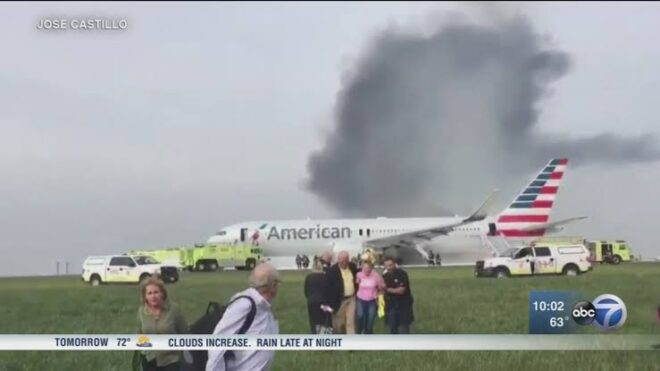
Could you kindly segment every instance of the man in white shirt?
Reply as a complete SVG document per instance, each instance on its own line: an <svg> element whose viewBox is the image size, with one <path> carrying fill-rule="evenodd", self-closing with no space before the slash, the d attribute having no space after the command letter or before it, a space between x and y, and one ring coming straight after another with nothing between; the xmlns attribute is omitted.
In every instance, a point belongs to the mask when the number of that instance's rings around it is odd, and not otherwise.
<svg viewBox="0 0 660 371"><path fill-rule="evenodd" d="M248 296L254 300L256 307L256 313L252 325L246 330L246 335L279 334L278 324L271 310L271 302L276 295L280 284L279 274L272 265L264 263L256 266L250 275L249 282L250 288L234 295L233 299L239 296ZM208 361L206 365L206 371L266 371L271 369L274 351L260 350L232 350L233 356L225 359L226 350L222 349L208 350ZM231 335L236 334L245 322L252 305L249 299L241 298L229 305L213 333L215 335Z"/></svg>

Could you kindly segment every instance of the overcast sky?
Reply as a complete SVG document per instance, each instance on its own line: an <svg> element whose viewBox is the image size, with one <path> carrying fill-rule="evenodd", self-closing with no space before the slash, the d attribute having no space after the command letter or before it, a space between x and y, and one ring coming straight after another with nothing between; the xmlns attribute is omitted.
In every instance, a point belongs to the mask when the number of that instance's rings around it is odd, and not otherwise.
<svg viewBox="0 0 660 371"><path fill-rule="evenodd" d="M441 21L448 11L465 9L465 5L422 3L360 3L258 4L254 3L44 4L4 3L0 18L0 247L3 253L0 275L55 273L55 261L70 261L70 271L77 272L86 255L120 253L133 248L153 248L204 241L222 226L245 220L340 216L336 210L303 188L310 153L322 147L325 135L331 130L338 91L350 70L378 32L393 24L415 31ZM577 137L609 132L623 136L660 135L660 91L659 4L537 3L504 7L526 13L536 31L549 37L553 44L572 57L572 69L552 86L552 93L539 103L539 131ZM659 203L660 163L648 162L625 165L596 165L569 169L552 218L587 215L591 218L568 228L567 233L595 238L624 238L645 258L660 256L655 224ZM40 19L76 19L82 16L127 19L129 29L109 31L37 30ZM529 177L522 176L502 185L502 206L509 201ZM440 198L438 203L462 213L471 211ZM487 195L474 195L474 207Z"/></svg>

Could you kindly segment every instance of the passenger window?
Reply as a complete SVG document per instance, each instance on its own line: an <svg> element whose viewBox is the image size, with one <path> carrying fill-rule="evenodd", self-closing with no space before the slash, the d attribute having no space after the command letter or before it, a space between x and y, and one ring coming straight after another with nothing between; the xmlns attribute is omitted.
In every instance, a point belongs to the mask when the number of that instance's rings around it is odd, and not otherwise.
<svg viewBox="0 0 660 371"><path fill-rule="evenodd" d="M110 262L110 266L134 266L135 264L131 258L129 257L113 257Z"/></svg>
<svg viewBox="0 0 660 371"><path fill-rule="evenodd" d="M551 256L551 253L549 248L547 247L537 247L533 250L535 250L535 255L538 257Z"/></svg>
<svg viewBox="0 0 660 371"><path fill-rule="evenodd" d="M121 258L115 257L116 258L112 258L109 265L112 266L117 266L122 265L121 262Z"/></svg>

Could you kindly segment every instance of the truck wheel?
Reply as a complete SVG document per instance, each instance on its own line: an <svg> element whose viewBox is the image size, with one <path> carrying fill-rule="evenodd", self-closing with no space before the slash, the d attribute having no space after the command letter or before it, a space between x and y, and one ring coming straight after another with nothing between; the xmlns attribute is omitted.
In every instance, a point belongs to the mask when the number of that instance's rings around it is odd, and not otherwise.
<svg viewBox="0 0 660 371"><path fill-rule="evenodd" d="M571 264L569 264L564 267L562 271L564 275L569 276L577 276L579 272L579 270L575 265Z"/></svg>
<svg viewBox="0 0 660 371"><path fill-rule="evenodd" d="M618 255L614 255L611 260L611 263L615 265L620 264L622 260L620 256Z"/></svg>
<svg viewBox="0 0 660 371"><path fill-rule="evenodd" d="M216 271L218 269L218 265L217 262L213 261L211 262L209 262L207 266L208 270L212 271Z"/></svg>
<svg viewBox="0 0 660 371"><path fill-rule="evenodd" d="M147 273L143 273L139 278L139 282L141 283L148 279L151 276Z"/></svg>
<svg viewBox="0 0 660 371"><path fill-rule="evenodd" d="M508 269L499 267L495 271L495 277L499 279L502 278L506 278L510 276Z"/></svg>
<svg viewBox="0 0 660 371"><path fill-rule="evenodd" d="M195 268L196 271L205 271L205 264L202 262L197 262Z"/></svg>
<svg viewBox="0 0 660 371"><path fill-rule="evenodd" d="M255 263L254 259L247 259L246 262L245 268L250 271L254 269L256 265L256 261Z"/></svg>
<svg viewBox="0 0 660 371"><path fill-rule="evenodd" d="M102 282L99 276L98 275L94 275L90 278L90 282L91 286L99 286Z"/></svg>

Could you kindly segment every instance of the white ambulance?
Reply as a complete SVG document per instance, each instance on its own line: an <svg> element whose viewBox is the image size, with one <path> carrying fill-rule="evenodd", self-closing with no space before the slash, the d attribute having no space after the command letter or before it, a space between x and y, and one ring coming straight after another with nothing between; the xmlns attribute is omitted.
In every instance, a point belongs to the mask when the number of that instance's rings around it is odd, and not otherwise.
<svg viewBox="0 0 660 371"><path fill-rule="evenodd" d="M113 256L92 256L87 258L83 264L83 268L81 276L82 281L90 283L93 286L97 286L103 283L137 283L141 282L152 275L159 275L164 282L177 282L179 277L177 268L173 266L164 266L150 256L138 255L115 255Z"/></svg>
<svg viewBox="0 0 660 371"><path fill-rule="evenodd" d="M559 274L574 276L592 270L592 265L589 259L590 253L583 244L571 244L561 245L557 244L533 245L509 249L499 256L478 261L477 260L474 273L476 277L495 277L500 278L512 276L546 275Z"/></svg>

